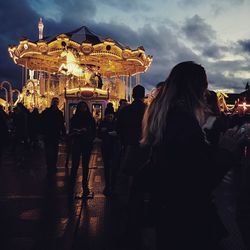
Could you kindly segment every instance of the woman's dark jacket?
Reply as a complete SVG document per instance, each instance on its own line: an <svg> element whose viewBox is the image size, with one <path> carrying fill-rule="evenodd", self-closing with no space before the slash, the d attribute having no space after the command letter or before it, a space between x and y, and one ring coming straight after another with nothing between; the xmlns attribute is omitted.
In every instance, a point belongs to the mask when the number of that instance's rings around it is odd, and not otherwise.
<svg viewBox="0 0 250 250"><path fill-rule="evenodd" d="M170 243L174 243L177 239L176 246L186 241L186 248L191 247L197 250L199 241L205 244L211 242L211 235L214 234L215 224L221 223L217 221L218 217L211 201L211 195L213 190L220 182L222 178L233 163L230 153L219 149L216 152L206 143L203 131L195 117L185 111L185 108L177 107L179 108L172 108L168 114L163 143L159 146L154 148L153 153L154 173L152 173L152 182L148 184L152 186L155 208L156 220L161 232L164 232Z"/></svg>
<svg viewBox="0 0 250 250"><path fill-rule="evenodd" d="M84 113L82 114L77 114L72 117L70 121L70 133L72 136L73 140L80 142L83 144L87 144L92 143L95 137L96 133L96 124L94 119L90 114ZM87 130L85 131L81 131L84 127Z"/></svg>

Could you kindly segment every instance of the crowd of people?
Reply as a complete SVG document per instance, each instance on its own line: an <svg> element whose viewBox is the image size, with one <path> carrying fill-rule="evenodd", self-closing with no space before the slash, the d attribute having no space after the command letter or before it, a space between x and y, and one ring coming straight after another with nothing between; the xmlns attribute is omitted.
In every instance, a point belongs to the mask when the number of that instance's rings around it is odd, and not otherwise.
<svg viewBox="0 0 250 250"><path fill-rule="evenodd" d="M240 126L232 126L227 116L220 111L217 100L216 93L208 90L207 76L204 67L191 61L178 63L172 70L166 80L158 84L152 101L148 106L144 103L145 89L142 85L135 86L132 93L133 101L130 105L125 99L120 100L120 105L116 113L111 103L108 103L103 120L97 124L92 115L86 102L82 101L77 104L76 111L70 121L70 128L69 132L72 163L70 178L70 188L73 193L81 156L83 174L82 183L83 197L93 196L88 185L89 163L95 137L99 137L101 141L101 150L104 167L105 187L103 191L104 195L112 197L119 194L116 189L119 173L128 177L128 226L130 230L131 241L135 242L135 249L140 249L141 243L141 228L146 224L144 220L150 220L150 225L154 228L156 237L156 249L170 249L215 250L220 249L220 242L227 232L217 213L213 198L213 192L228 171L239 166L242 161L242 150L247 140L248 131L246 125ZM41 133L44 139L46 162L49 176L56 172L59 139L66 135L63 114L58 108L59 99L53 97L51 107L39 114L35 108L31 114L20 102L9 116L1 109L0 114L0 131L1 135L0 150L0 156L10 134L8 130L13 130L12 150L18 151L18 161L21 165L27 147L37 147L39 143L38 137ZM127 162L131 162L131 166L126 166ZM143 215L146 208L147 214Z"/></svg>

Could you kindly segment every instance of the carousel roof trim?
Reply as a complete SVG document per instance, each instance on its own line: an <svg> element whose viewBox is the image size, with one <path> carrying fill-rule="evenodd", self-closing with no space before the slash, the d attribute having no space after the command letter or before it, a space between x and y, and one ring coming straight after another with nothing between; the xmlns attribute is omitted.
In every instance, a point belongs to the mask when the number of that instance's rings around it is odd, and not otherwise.
<svg viewBox="0 0 250 250"><path fill-rule="evenodd" d="M57 72L60 66L66 59L61 57L64 50L73 52L75 59L80 65L91 64L101 67L101 73L104 75L121 75L126 71L130 75L140 72L146 72L152 61L152 56L145 54L144 46L140 46L136 49L132 49L127 46L123 46L112 38L104 38L95 34L85 26L81 26L81 27L70 32L60 34L51 38L46 38L33 42L26 38L20 40L19 44L15 46L9 46L8 50L11 57L16 64L32 69L42 69L49 72Z"/></svg>

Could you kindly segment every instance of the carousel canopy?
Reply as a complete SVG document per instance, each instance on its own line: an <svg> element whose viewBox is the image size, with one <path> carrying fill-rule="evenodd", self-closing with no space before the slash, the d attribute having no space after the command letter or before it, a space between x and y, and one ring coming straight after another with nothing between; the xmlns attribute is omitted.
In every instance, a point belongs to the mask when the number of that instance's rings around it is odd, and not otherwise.
<svg viewBox="0 0 250 250"><path fill-rule="evenodd" d="M74 41L80 44L84 42L88 42L94 45L100 43L101 43L104 38L100 36L99 36L92 32L85 26L81 26L81 27L73 31L64 34L66 35L73 41ZM43 39L47 42L51 42L55 40L57 36L48 36L50 37L46 37Z"/></svg>
<svg viewBox="0 0 250 250"><path fill-rule="evenodd" d="M106 77L126 75L129 76L146 71L152 62L152 56L146 55L143 47L141 46L134 50L124 46L111 38L104 38L89 30L85 25L76 30L51 37L44 37L43 39L33 42L28 39L21 39L18 45L9 47L9 52L10 56L16 64L20 65L29 69L34 70L43 71L56 74L60 74L59 70L62 65L67 65L71 64L79 68L88 65L92 65L97 66L102 76L108 76Z"/></svg>

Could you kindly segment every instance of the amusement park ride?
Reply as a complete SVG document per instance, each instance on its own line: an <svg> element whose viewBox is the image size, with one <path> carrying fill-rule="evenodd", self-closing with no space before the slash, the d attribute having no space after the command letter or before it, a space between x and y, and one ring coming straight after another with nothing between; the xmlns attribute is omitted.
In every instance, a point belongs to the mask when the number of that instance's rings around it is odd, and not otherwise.
<svg viewBox="0 0 250 250"><path fill-rule="evenodd" d="M87 27L83 26L71 32L61 34L51 37L43 37L43 31L44 27L41 17L38 24L39 34L39 40L34 42L27 39L21 39L18 45L9 47L9 54L15 63L23 67L25 74L25 83L20 97L25 106L31 109L35 107L42 110L49 106L51 99L55 96L59 97L60 101L60 108L64 109L66 121L70 118L77 102L81 100L86 100L96 119L102 118L107 102L112 102L116 108L119 100L125 98L131 100L131 92L135 84L140 84L140 74L145 72L149 68L152 61L152 56L146 55L143 47L139 47L134 50L124 46L110 38L103 38L90 31Z"/></svg>
<svg viewBox="0 0 250 250"><path fill-rule="evenodd" d="M152 56L146 55L143 46L133 50L110 38L104 38L92 32L85 25L71 32L59 34L55 36L48 37L44 37L43 32L44 27L41 17L38 24L39 36L39 40L33 42L26 38L21 39L18 45L9 47L8 52L14 63L23 67L23 87L21 93L17 90L12 90L11 84L5 81L0 84L0 89L5 91L6 101L1 100L0 104L5 106L7 111L8 103L12 108L16 102L23 102L25 106L29 109L37 108L41 111L50 105L51 99L56 96L60 99L60 109L64 110L65 117L67 128L77 103L81 100L85 100L88 104L96 120L102 119L107 102L112 102L116 109L120 99L127 99L132 102L132 89L136 84L140 84L140 74L146 72L150 66L152 61ZM229 95L222 92L217 92L219 103L222 111L229 113L250 113L250 88L238 95L237 99L229 104ZM13 100L13 93L16 92L18 97L14 104ZM150 91L148 101L153 98L154 91ZM4 87L7 83L8 88Z"/></svg>

